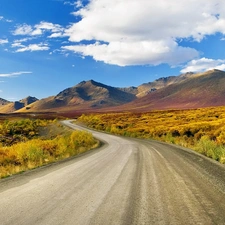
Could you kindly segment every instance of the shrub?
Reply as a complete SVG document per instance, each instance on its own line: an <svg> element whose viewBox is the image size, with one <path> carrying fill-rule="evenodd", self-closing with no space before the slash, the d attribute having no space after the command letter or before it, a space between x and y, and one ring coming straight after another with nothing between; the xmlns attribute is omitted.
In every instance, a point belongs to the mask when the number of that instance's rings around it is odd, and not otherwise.
<svg viewBox="0 0 225 225"><path fill-rule="evenodd" d="M0 147L0 177L8 176L16 172L18 172L37 167L47 163L51 162L71 156L76 155L93 148L98 146L99 142L91 135L93 134L83 131L74 131L69 134L58 136L51 140L47 140L37 139L29 140L25 142L18 143L11 146L4 147Z"/></svg>
<svg viewBox="0 0 225 225"><path fill-rule="evenodd" d="M207 108L191 110L178 110L154 111L147 113L114 113L90 115L82 115L78 120L93 128L121 135L133 137L146 138L151 138L177 144L194 149L199 152L220 162L225 163L224 149L225 141L225 107L215 107L213 108Z"/></svg>
<svg viewBox="0 0 225 225"><path fill-rule="evenodd" d="M206 155L206 156L218 161L223 162L224 159L223 158L225 155L225 150L223 146L219 145L217 145L215 141L211 140L210 139L208 136L203 136L198 142L195 148L195 150L202 154Z"/></svg>

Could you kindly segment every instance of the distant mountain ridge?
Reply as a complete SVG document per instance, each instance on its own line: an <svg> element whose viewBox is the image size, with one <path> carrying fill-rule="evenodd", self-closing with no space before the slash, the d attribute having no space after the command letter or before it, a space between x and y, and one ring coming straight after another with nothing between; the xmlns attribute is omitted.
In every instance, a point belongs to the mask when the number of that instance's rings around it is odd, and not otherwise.
<svg viewBox="0 0 225 225"><path fill-rule="evenodd" d="M91 111L95 112L118 111L146 111L158 109L175 109L194 108L225 105L225 72L218 70L213 70L203 73L187 73L175 76L160 78L152 82L145 83L137 87L129 87L119 88L106 85L93 80L83 81L76 85L59 92L57 95L44 98L40 100L30 96L18 102L9 102L5 100L2 100L2 105L0 105L0 112L4 113L9 112L45 112L52 111L56 112L77 111L84 112Z"/></svg>
<svg viewBox="0 0 225 225"><path fill-rule="evenodd" d="M102 84L93 80L89 80L91 81L83 81L81 82L77 85L71 88L66 89L58 94L59 95L56 95L55 99L60 100L67 101L67 104L74 104L74 100L81 100L81 102L86 101L93 101L93 103L97 105L100 104L100 105L104 103L105 104L122 104L131 101L135 99L134 95L124 90L121 90L117 88Z"/></svg>
<svg viewBox="0 0 225 225"><path fill-rule="evenodd" d="M150 93L159 89L164 88L174 83L179 83L193 76L195 74L191 72L187 72L189 73L182 74L178 76L174 76L164 77L157 79L155 81L147 83L141 84L143 85L138 86L138 92L137 96L140 97L142 97Z"/></svg>
<svg viewBox="0 0 225 225"><path fill-rule="evenodd" d="M10 102L2 98L0 98L0 106L3 106L10 103Z"/></svg>
<svg viewBox="0 0 225 225"><path fill-rule="evenodd" d="M10 102L6 100L3 101L6 101L6 104L2 105L1 107L0 105L0 113L11 113L21 109L36 101L38 101L38 99L34 97L29 96L19 101L11 102Z"/></svg>
<svg viewBox="0 0 225 225"><path fill-rule="evenodd" d="M128 109L133 111L138 110L146 111L160 109L181 109L196 108L216 106L225 106L225 72L218 70L212 70L204 73L192 74L187 74L187 76L182 75L175 79L171 84L167 85L163 88L161 88L156 91L152 92L145 96L127 104L120 107L119 110L123 110Z"/></svg>
<svg viewBox="0 0 225 225"><path fill-rule="evenodd" d="M136 95L133 94L125 90L118 88L113 87L97 82L93 80L83 81L76 85L72 87L66 89L57 94L57 95L42 99L29 105L29 110L23 108L21 111L37 111L41 110L45 111L52 110L58 111L56 110L82 109L97 108L101 108L121 105L132 101L136 99Z"/></svg>

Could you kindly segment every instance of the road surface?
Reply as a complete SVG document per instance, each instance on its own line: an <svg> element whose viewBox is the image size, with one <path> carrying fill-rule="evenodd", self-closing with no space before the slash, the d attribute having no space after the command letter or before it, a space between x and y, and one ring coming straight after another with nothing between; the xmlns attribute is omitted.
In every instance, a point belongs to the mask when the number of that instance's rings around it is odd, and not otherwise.
<svg viewBox="0 0 225 225"><path fill-rule="evenodd" d="M212 161L191 151L155 141L139 140L119 137L93 131L95 136L105 142L105 146L78 157L8 178L0 181L0 225L7 225L100 225L116 225L125 224L129 225L174 224L201 224L205 225L218 224L225 224L225 166ZM74 128L79 128L75 125L71 125L67 120L66 124Z"/></svg>

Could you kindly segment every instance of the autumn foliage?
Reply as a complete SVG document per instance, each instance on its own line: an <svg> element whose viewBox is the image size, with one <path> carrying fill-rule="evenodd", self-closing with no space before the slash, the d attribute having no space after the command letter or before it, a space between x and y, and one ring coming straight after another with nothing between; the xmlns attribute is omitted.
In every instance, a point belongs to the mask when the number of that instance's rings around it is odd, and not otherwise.
<svg viewBox="0 0 225 225"><path fill-rule="evenodd" d="M5 177L10 175L16 173L41 166L46 164L52 162L82 153L88 150L98 146L99 142L91 135L93 134L83 131L76 131L68 130L62 133L56 133L49 138L49 139L44 136L39 135L40 130L41 132L41 127L52 126L53 121L50 122L45 120L33 120L25 119L27 120L5 121L1 124L1 134L2 140L0 150L0 177ZM62 126L57 123L54 127Z"/></svg>
<svg viewBox="0 0 225 225"><path fill-rule="evenodd" d="M193 110L178 110L158 111L154 111L147 113L116 113L88 115L82 115L79 119L80 122L84 123L88 126L98 130L103 130L114 134L132 137L152 139L160 140L191 148L205 155L221 162L225 164L225 107L216 107L214 108L205 108Z"/></svg>

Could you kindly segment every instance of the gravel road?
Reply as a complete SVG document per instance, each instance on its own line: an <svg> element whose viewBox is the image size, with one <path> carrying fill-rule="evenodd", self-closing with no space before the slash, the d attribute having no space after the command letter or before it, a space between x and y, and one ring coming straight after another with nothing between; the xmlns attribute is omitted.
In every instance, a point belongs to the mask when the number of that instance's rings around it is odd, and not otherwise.
<svg viewBox="0 0 225 225"><path fill-rule="evenodd" d="M102 147L78 157L21 174L0 181L0 225L105 225L118 225L122 224L133 225L169 224L176 225L200 224L205 225L218 224L225 225L225 166L213 161L190 150L154 141L140 140L120 137L97 132L91 131L98 138L106 143ZM84 129L65 121L64 123L75 129Z"/></svg>

